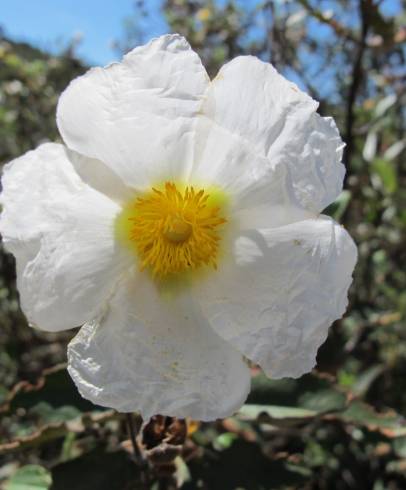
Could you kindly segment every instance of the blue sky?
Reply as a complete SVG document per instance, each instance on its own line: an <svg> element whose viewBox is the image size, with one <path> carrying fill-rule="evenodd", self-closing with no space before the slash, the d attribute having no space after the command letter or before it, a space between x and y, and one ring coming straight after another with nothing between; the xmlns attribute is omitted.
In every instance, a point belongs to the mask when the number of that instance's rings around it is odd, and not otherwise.
<svg viewBox="0 0 406 490"><path fill-rule="evenodd" d="M28 41L48 51L56 51L66 44L74 36L78 33L83 34L83 40L77 51L80 57L92 64L105 64L119 57L111 47L112 41L119 38L124 33L123 22L126 17L134 13L133 0L0 0L0 26L5 30L5 34L17 40ZM151 14L149 26L149 38L166 32L167 27L159 12L159 0L147 0Z"/></svg>
<svg viewBox="0 0 406 490"><path fill-rule="evenodd" d="M104 65L120 57L112 48L112 41L120 38L124 31L124 19L134 13L134 0L0 0L0 26L4 29L6 34L14 39L27 41L45 50L56 52L66 45L77 34L83 35L83 39L77 50L78 55L89 64ZM159 9L161 0L146 0L150 14L148 18L148 38L165 33L168 29ZM384 0L381 8L387 14L401 11L401 0ZM236 0L242 5L248 6L256 3L255 0ZM219 5L225 0L218 0Z"/></svg>

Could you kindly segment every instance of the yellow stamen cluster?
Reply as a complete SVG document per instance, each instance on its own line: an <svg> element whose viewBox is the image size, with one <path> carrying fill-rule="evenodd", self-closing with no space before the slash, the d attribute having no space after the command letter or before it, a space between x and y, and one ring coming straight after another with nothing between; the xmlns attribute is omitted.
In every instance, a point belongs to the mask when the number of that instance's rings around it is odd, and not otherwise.
<svg viewBox="0 0 406 490"><path fill-rule="evenodd" d="M182 191L178 190L174 183L167 182L162 190L154 188L148 194L137 198L128 217L131 223L130 230L130 238L136 246L142 268L149 268L154 276L163 278L169 275L196 269L205 264L217 267L216 260L220 241L219 228L226 220L220 216L220 206L209 202L210 195L202 189L197 191L192 187L187 187Z"/></svg>

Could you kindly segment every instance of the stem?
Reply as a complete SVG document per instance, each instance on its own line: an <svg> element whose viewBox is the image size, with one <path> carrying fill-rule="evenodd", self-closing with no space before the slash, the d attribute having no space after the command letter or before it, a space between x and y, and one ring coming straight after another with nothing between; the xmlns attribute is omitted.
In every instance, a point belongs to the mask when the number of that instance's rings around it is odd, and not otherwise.
<svg viewBox="0 0 406 490"><path fill-rule="evenodd" d="M348 92L346 114L346 127L345 136L346 146L344 154L344 163L348 166L353 152L354 144L354 138L353 129L355 121L355 115L354 108L363 73L362 70L362 63L366 45L366 39L369 28L369 24L368 9L370 9L372 5L372 0L360 0L359 6L362 26L361 27L361 36L359 41L355 59L352 69L352 81Z"/></svg>
<svg viewBox="0 0 406 490"><path fill-rule="evenodd" d="M140 431L142 424L142 417L139 415L137 416L135 421L132 413L126 413L127 426L131 441L134 453L134 462L138 467L140 471L140 482L142 486L146 490L150 488L149 482L148 461L144 457L139 446L137 441L137 437Z"/></svg>
<svg viewBox="0 0 406 490"><path fill-rule="evenodd" d="M130 437L133 449L134 454L134 458L136 462L139 466L144 466L145 462L142 456L141 451L138 445L136 438L139 432L142 423L142 419L143 418L139 417L136 424L134 422L133 416L131 413L127 413L126 416L128 430Z"/></svg>
<svg viewBox="0 0 406 490"><path fill-rule="evenodd" d="M143 422L142 417L138 415L134 423L133 413L127 413L126 416L127 425L133 449L134 456L134 460L139 469L140 473L140 482L143 489L148 490L150 487L150 481L148 467L148 461L144 458L139 446L137 442L137 436L141 428Z"/></svg>

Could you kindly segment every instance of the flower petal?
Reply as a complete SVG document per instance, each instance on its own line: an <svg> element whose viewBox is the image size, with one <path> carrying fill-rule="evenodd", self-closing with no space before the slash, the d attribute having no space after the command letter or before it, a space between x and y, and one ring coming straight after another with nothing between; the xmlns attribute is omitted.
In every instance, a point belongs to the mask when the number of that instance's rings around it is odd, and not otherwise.
<svg viewBox="0 0 406 490"><path fill-rule="evenodd" d="M246 140L224 128L213 123L211 119L200 116L198 126L194 165L191 175L191 182L200 182L207 185L214 184L221 189L229 198L230 209L229 214L233 216L233 220L240 229L252 229L252 227L270 227L279 226L293 222L315 217L315 213L305 209L297 198L291 181L288 167L284 165L275 165L265 156L261 155Z"/></svg>
<svg viewBox="0 0 406 490"><path fill-rule="evenodd" d="M194 117L200 109L202 97L209 82L208 76L197 54L193 52L185 39L178 35L167 35L153 40L145 46L138 47L125 56L121 63L112 64L105 68L93 68L83 76L74 80L62 94L57 108L57 120L59 129L67 145L78 152L104 162L122 178L126 185L141 189L159 179L180 179L193 160L193 147Z"/></svg>
<svg viewBox="0 0 406 490"><path fill-rule="evenodd" d="M69 159L80 178L85 183L102 193L117 203L124 204L134 197L134 190L126 186L122 180L107 166L99 160L86 157L70 149L66 148Z"/></svg>
<svg viewBox="0 0 406 490"><path fill-rule="evenodd" d="M284 207L283 199L289 198L293 207L300 207L313 213L320 212L337 197L342 188L344 169L341 160L343 145L334 122L331 118L322 118L315 112L318 104L294 85L281 76L272 66L253 57L238 57L224 66L210 86L202 108L197 143L195 171L198 176L208 172L221 185L233 185L240 195L245 182L245 190L239 208L262 206L271 199L271 205L277 198ZM274 184L274 179L284 179L284 185ZM272 195L279 185L277 196Z"/></svg>
<svg viewBox="0 0 406 490"><path fill-rule="evenodd" d="M288 376L297 377L308 371L314 366L317 349L325 340L329 326L344 314L347 304L347 294L357 254L353 241L343 228L327 217L299 222L278 228L247 231L235 241L232 259L219 264L218 272L209 280L196 285L195 296L215 331L252 360L260 365L269 376L276 378Z"/></svg>
<svg viewBox="0 0 406 490"><path fill-rule="evenodd" d="M127 256L115 247L113 232L113 221L121 207L84 183L75 171L64 146L49 143L29 152L5 166L2 181L1 203L4 207L0 222L0 229L6 249L15 255L17 260L17 281L22 308L31 323L44 330L57 331L77 326L94 317L109 296L118 276L127 266Z"/></svg>
<svg viewBox="0 0 406 490"><path fill-rule="evenodd" d="M249 371L240 354L214 333L187 295L166 296L159 293L145 273L138 273L137 279L131 278L121 286L111 303L108 311L102 319L86 324L71 342L68 349L69 371L82 396L97 404L114 408L123 412L137 411L145 418L158 414L180 417L190 417L201 420L212 420L230 415L242 405L250 388Z"/></svg>

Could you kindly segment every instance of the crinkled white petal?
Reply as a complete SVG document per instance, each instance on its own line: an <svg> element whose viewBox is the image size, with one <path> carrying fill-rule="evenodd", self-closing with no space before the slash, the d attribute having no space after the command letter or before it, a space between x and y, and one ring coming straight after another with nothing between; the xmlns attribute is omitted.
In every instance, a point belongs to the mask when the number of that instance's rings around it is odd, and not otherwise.
<svg viewBox="0 0 406 490"><path fill-rule="evenodd" d="M106 165L102 161L86 157L74 151L67 148L68 157L79 177L87 184L121 205L134 197L134 190L125 185L121 178L116 174Z"/></svg>
<svg viewBox="0 0 406 490"><path fill-rule="evenodd" d="M282 165L274 165L266 156L260 155L256 149L240 136L215 123L209 118L201 116L198 123L194 166L191 175L191 182L215 184L219 188L229 197L229 214L233 216L233 221L242 229L257 227L273 227L313 217L314 213L304 208L296 196L289 175L289 167Z"/></svg>
<svg viewBox="0 0 406 490"><path fill-rule="evenodd" d="M167 35L153 40L145 46L138 47L126 55L121 63L114 63L105 68L94 68L72 82L60 97L57 112L58 126L66 145L84 155L104 161L129 186L141 189L159 180L180 179L186 174L193 160L193 139L196 116L200 109L203 95L209 82L208 76L197 54L193 52L185 39L178 35Z"/></svg>
<svg viewBox="0 0 406 490"><path fill-rule="evenodd" d="M297 377L314 367L317 350L326 338L329 326L344 314L347 304L347 292L351 282L357 254L355 245L346 230L326 216L271 229L248 230L236 239L230 258L218 264L218 271L204 282L196 283L194 295L215 331L252 360L260 365L268 375L274 378Z"/></svg>
<svg viewBox="0 0 406 490"><path fill-rule="evenodd" d="M44 330L55 331L75 327L95 317L110 295L119 275L128 265L128 256L116 247L114 236L114 220L121 207L84 183L75 171L69 158L69 154L63 145L48 143L22 156L5 166L2 181L1 203L3 207L0 223L0 230L6 249L17 257L17 282L22 308L31 323Z"/></svg>
<svg viewBox="0 0 406 490"><path fill-rule="evenodd" d="M316 113L309 115L305 112L302 117L288 118L278 140L272 145L268 154L269 160L288 167L291 181L296 197L306 209L316 212L322 211L338 197L342 190L345 173L345 166L341 163L344 145L334 120L330 117L322 117Z"/></svg>
<svg viewBox="0 0 406 490"><path fill-rule="evenodd" d="M250 389L250 375L241 355L216 334L212 330L205 319L195 307L188 295L161 295L146 274L138 273L136 279L130 277L119 289L113 299L105 316L85 325L71 342L68 349L69 371L82 396L97 404L114 408L122 412L137 411L145 418L158 414L180 417L190 417L201 420L212 420L230 415L242 405Z"/></svg>
<svg viewBox="0 0 406 490"><path fill-rule="evenodd" d="M197 147L194 170L197 179L209 175L217 181L218 185L227 187L235 192L239 207L247 215L253 209L252 216L256 214L255 208L277 203L280 207L302 208L314 214L321 211L338 196L342 188L343 177L345 172L341 160L343 145L334 122L331 118L322 118L315 112L318 104L281 75L269 64L252 57L238 57L224 66L209 87L202 109L196 146Z"/></svg>

